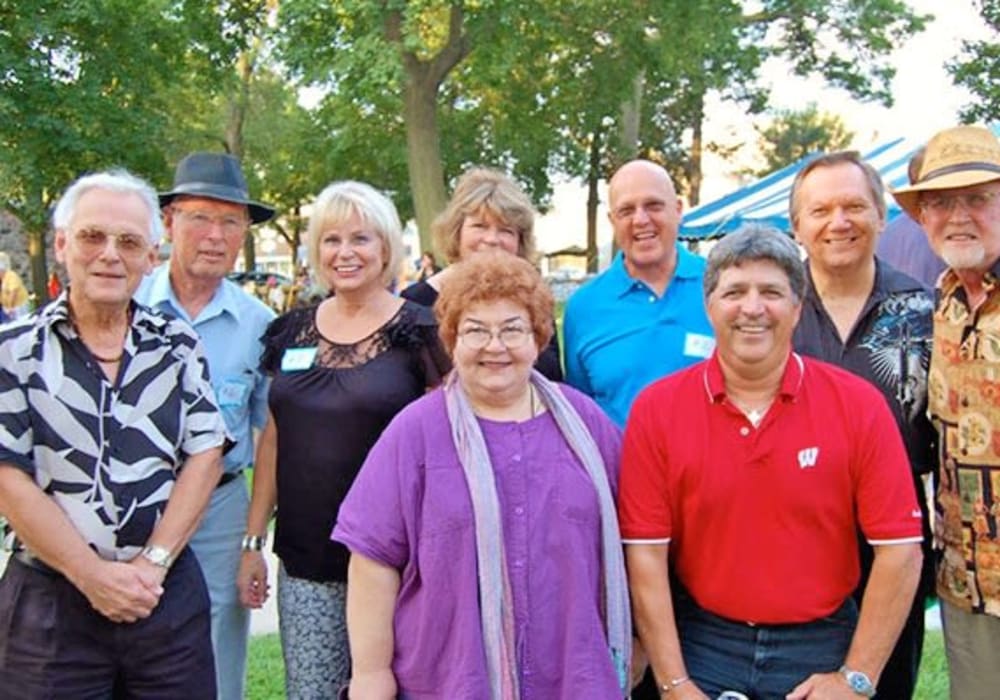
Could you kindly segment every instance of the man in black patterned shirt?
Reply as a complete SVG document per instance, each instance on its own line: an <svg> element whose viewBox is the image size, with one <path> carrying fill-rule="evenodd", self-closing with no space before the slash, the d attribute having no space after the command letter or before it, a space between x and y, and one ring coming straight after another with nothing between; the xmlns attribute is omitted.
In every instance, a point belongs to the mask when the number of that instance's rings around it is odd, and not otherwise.
<svg viewBox="0 0 1000 700"><path fill-rule="evenodd" d="M921 478L932 470L935 457L935 433L926 415L928 376L931 346L933 297L923 285L875 256L875 246L885 221L884 189L878 173L855 152L840 152L823 155L807 164L795 177L790 200L790 216L796 239L807 250L807 287L801 317L792 340L796 351L839 366L866 379L880 389L893 412L908 453L916 498L920 505L923 530L923 576L903 628L877 684L877 697L903 700L912 696L916 684L924 632L924 602L934 580L928 505ZM873 569L874 550L864 537L859 536L862 575L854 596L859 605Z"/></svg>
<svg viewBox="0 0 1000 700"><path fill-rule="evenodd" d="M207 591L197 561L185 547L221 475L220 456L227 437L197 335L187 326L130 301L140 279L152 269L163 228L155 193L144 181L120 171L84 176L66 191L54 212L55 256L66 268L70 285L54 303L0 331L0 510L15 531L15 551L0 582L0 698L83 697L160 697L215 698Z"/></svg>

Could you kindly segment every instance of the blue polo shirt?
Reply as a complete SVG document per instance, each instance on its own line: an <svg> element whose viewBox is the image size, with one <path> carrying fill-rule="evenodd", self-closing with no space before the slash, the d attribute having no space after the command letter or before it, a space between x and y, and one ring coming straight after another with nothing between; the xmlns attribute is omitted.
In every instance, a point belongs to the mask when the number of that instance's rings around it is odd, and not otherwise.
<svg viewBox="0 0 1000 700"><path fill-rule="evenodd" d="M702 285L706 261L677 244L677 266L664 294L660 297L645 283L630 276L625 267L622 253L617 254L609 268L576 291L567 302L564 318L565 361L567 382L592 397L619 426L623 426L634 398L642 389L655 380L710 356L714 348L714 334L705 312Z"/></svg>
<svg viewBox="0 0 1000 700"><path fill-rule="evenodd" d="M236 471L252 463L254 455L253 428L262 428L266 422L269 379L261 372L259 364L262 347L260 339L275 313L265 304L245 292L232 282L224 279L211 300L194 319L190 318L177 299L170 284L168 264L162 264L143 280L135 295L136 300L184 321L194 328L203 343L212 384L228 429L236 445L224 456L225 471Z"/></svg>

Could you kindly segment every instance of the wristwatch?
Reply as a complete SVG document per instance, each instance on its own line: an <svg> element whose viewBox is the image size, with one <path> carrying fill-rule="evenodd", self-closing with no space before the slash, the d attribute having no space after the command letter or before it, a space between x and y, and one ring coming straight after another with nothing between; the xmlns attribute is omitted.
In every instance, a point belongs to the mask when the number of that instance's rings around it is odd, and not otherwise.
<svg viewBox="0 0 1000 700"><path fill-rule="evenodd" d="M241 547L242 551L262 551L266 543L267 538L266 534L261 536L246 534L242 541Z"/></svg>
<svg viewBox="0 0 1000 700"><path fill-rule="evenodd" d="M869 698L875 697L876 689L867 675L860 671L851 670L845 665L840 668L839 672L844 676L853 692L864 697Z"/></svg>
<svg viewBox="0 0 1000 700"><path fill-rule="evenodd" d="M173 557L170 551L164 547L156 545L146 546L139 554L148 561L153 564L164 569L168 570L173 562Z"/></svg>

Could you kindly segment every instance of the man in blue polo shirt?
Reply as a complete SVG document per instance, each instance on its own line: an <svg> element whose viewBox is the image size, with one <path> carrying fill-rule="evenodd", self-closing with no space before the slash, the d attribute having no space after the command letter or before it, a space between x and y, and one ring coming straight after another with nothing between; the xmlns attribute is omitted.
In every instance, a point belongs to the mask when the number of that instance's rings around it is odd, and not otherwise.
<svg viewBox="0 0 1000 700"><path fill-rule="evenodd" d="M190 543L203 570L211 599L212 635L219 700L237 700L243 698L250 613L240 604L236 582L242 546L261 547L260 540L243 538L249 501L242 471L252 462L254 449L253 429L261 429L266 421L268 379L259 371L260 338L274 314L268 307L227 279L250 225L269 220L275 212L271 207L251 201L239 161L229 154L199 152L191 154L178 163L172 190L159 196L171 245L171 259L152 273L136 293L137 300L189 323L203 342L212 382L227 426L236 444L224 457L224 472L199 528Z"/></svg>
<svg viewBox="0 0 1000 700"><path fill-rule="evenodd" d="M681 207L669 174L660 166L647 160L634 160L620 167L609 183L609 217L620 252L607 270L579 289L568 301L564 319L566 381L592 397L619 426L624 425L633 399L646 384L709 356L714 348L713 332L705 312L701 289L705 261L677 244Z"/></svg>

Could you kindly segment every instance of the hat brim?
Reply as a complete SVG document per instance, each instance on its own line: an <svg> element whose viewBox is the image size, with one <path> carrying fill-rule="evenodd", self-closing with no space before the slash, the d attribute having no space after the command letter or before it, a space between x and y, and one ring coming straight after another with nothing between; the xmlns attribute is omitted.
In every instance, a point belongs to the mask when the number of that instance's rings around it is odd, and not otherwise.
<svg viewBox="0 0 1000 700"><path fill-rule="evenodd" d="M238 196L234 196L224 192L203 190L189 190L181 189L158 194L159 203L162 208L167 206L178 196L198 197L228 202L247 206L250 217L253 224L263 223L273 218L275 211L273 207Z"/></svg>
<svg viewBox="0 0 1000 700"><path fill-rule="evenodd" d="M918 182L892 191L891 193L895 200L908 215L915 220L919 221L920 208L919 203L920 192L967 187L999 180L1000 176L995 170L989 170L969 169L941 175L924 182Z"/></svg>

